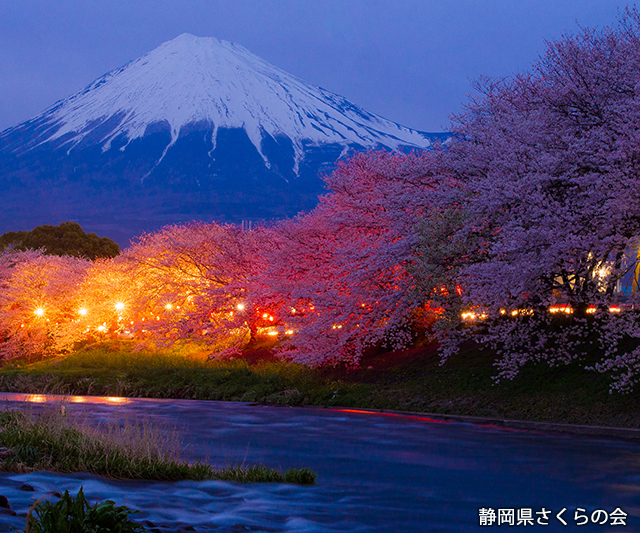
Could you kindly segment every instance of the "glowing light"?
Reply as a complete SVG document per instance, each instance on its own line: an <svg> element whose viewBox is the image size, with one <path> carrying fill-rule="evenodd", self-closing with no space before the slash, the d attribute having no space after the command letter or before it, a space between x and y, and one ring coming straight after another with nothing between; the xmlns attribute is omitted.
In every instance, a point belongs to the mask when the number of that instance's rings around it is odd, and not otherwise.
<svg viewBox="0 0 640 533"><path fill-rule="evenodd" d="M107 328L103 325L101 325L97 327L97 331L102 332L106 331Z"/></svg>
<svg viewBox="0 0 640 533"><path fill-rule="evenodd" d="M47 401L46 396L42 395L35 394L33 395L29 395L25 398L27 402L38 403L44 403Z"/></svg>
<svg viewBox="0 0 640 533"><path fill-rule="evenodd" d="M37 316L41 317L43 316L45 311L44 308L38 308L34 310L34 314Z"/></svg>
<svg viewBox="0 0 640 533"><path fill-rule="evenodd" d="M278 332L276 331L269 331L268 334L270 336L277 336L278 334Z"/></svg>
<svg viewBox="0 0 640 533"><path fill-rule="evenodd" d="M500 313L501 315L505 315L506 314L506 310L504 309L500 309Z"/></svg>
<svg viewBox="0 0 640 533"><path fill-rule="evenodd" d="M82 316L86 316L88 312L86 308L83 307L78 310L78 314Z"/></svg>
<svg viewBox="0 0 640 533"><path fill-rule="evenodd" d="M586 309L586 313L591 314L595 314L597 310L598 309L594 306L590 306Z"/></svg>
<svg viewBox="0 0 640 533"><path fill-rule="evenodd" d="M610 306L609 308L609 312L612 313L620 313L621 311L621 307L619 306Z"/></svg>
<svg viewBox="0 0 640 533"><path fill-rule="evenodd" d="M173 308L172 304L170 303L169 303L165 305L165 309L168 310L172 310Z"/></svg>
<svg viewBox="0 0 640 533"><path fill-rule="evenodd" d="M106 401L110 403L121 404L129 402L127 398L117 397L108 397L107 396Z"/></svg>
<svg viewBox="0 0 640 533"><path fill-rule="evenodd" d="M24 328L24 324L21 324L20 327L23 328Z"/></svg>
<svg viewBox="0 0 640 533"><path fill-rule="evenodd" d="M72 396L71 398L71 402L76 403L84 403L85 401L85 399L81 396Z"/></svg>
<svg viewBox="0 0 640 533"><path fill-rule="evenodd" d="M468 321L472 321L476 319L476 314L472 312L466 311L468 312L462 312L461 315L462 320Z"/></svg>
<svg viewBox="0 0 640 533"><path fill-rule="evenodd" d="M446 420L440 420L431 418L412 415L406 415L393 413L372 411L356 409L341 409L337 408L335 409L329 409L329 410L337 412L364 414L381 416L394 417L409 419L420 420L428 422L435 423L447 424L452 423L452 421Z"/></svg>
<svg viewBox="0 0 640 533"><path fill-rule="evenodd" d="M549 308L549 312L553 314L562 313L568 314L572 314L574 312L572 308L570 306L564 305L555 305L557 306L552 306Z"/></svg>
<svg viewBox="0 0 640 533"><path fill-rule="evenodd" d="M288 330L284 333L287 335L293 335L294 331L292 330Z"/></svg>
<svg viewBox="0 0 640 533"><path fill-rule="evenodd" d="M121 311L124 310L125 306L125 304L121 302L119 302L115 304L115 308L117 311Z"/></svg>
<svg viewBox="0 0 640 533"><path fill-rule="evenodd" d="M519 310L514 310L512 311L511 312L511 316L515 317L516 316L519 314Z"/></svg>
<svg viewBox="0 0 640 533"><path fill-rule="evenodd" d="M262 318L266 319L270 316L266 313L264 313L262 316Z"/></svg>
<svg viewBox="0 0 640 533"><path fill-rule="evenodd" d="M241 303L239 303L238 305L237 303L236 309L240 311L243 311L245 309L245 305Z"/></svg>

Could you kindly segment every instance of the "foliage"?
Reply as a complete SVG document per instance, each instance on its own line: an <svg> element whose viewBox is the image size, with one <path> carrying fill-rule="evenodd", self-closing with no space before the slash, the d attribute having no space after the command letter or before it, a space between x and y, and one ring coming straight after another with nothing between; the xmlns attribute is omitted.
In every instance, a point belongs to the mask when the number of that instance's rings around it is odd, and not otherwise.
<svg viewBox="0 0 640 533"><path fill-rule="evenodd" d="M63 403L56 409L48 409L38 416L16 410L0 412L0 445L8 449L0 461L0 470L24 473L35 470L45 470L59 472L86 472L118 479L148 479L169 481L218 479L243 482L275 482L310 484L315 483L315 475L307 469L294 469L284 472L260 465L250 466L245 465L216 468L201 462L187 463L180 459L181 442L176 432L166 433L148 423L139 423L128 420L97 425L86 422L66 412L66 407Z"/></svg>
<svg viewBox="0 0 640 533"><path fill-rule="evenodd" d="M481 349L469 342L440 366L435 344L410 348L402 352L367 351L357 370L340 365L310 368L281 361L255 360L250 350L243 358L207 360L204 351L199 356L199 365L174 350L155 353L131 352L126 343L119 342L72 354L64 358L13 368L4 367L0 372L0 390L10 392L191 399L254 402L279 405L365 408L490 417L502 420L531 420L597 426L639 428L638 405L640 392L610 395L607 375L587 371L577 362L552 368L543 363L525 365L516 380L494 384L496 354ZM596 361L601 355L594 346L588 362Z"/></svg>
<svg viewBox="0 0 640 533"><path fill-rule="evenodd" d="M131 279L140 283L131 301L131 311L138 318L135 329L148 331L156 341L168 343L188 339L218 344L221 338L225 339L222 347L245 342L255 328L255 314L247 308L249 279L263 266L262 251L270 240L269 231L261 227L246 233L236 226L198 223L190 223L179 226L169 226L153 234L141 236L124 254L123 260L129 267Z"/></svg>
<svg viewBox="0 0 640 533"><path fill-rule="evenodd" d="M234 467L228 467L218 479L226 481L247 482L270 482L287 483L303 485L311 485L315 484L317 477L315 473L308 468L292 469L282 472L259 465L249 466L241 465Z"/></svg>
<svg viewBox="0 0 640 533"><path fill-rule="evenodd" d="M193 223L187 225L166 227L156 233L142 236L119 257L90 262L69 256L55 257L32 251L22 252L11 250L0 255L0 358L26 357L30 360L64 352L82 342L89 342L110 336L135 336L140 346L180 343L186 340L205 342L216 352L245 343L255 334L261 316L248 307L249 280L262 266L263 249L269 242L269 232L261 228L249 232L227 225Z"/></svg>
<svg viewBox="0 0 640 533"><path fill-rule="evenodd" d="M411 311L422 304L416 292L411 290L413 281L406 268L413 262L418 235L414 220L429 208L429 195L434 185L430 154L391 154L383 151L356 155L346 162L339 163L336 171L325 179L331 192L320 199L318 207L310 213L277 226L277 243L268 254L267 268L258 275L256 292L266 289L278 293L282 304L280 314L296 333L285 342L281 354L294 361L314 365L344 361L357 364L365 348L384 341L397 348L412 340L406 324Z"/></svg>
<svg viewBox="0 0 640 533"><path fill-rule="evenodd" d="M30 231L8 232L0 235L0 252L7 248L23 251L30 249L35 250L43 249L44 254L62 256L68 255L93 260L100 258L111 258L117 256L120 251L118 244L106 237L99 237L94 233L86 234L80 225L75 222L63 222L59 226L45 225L38 226Z"/></svg>
<svg viewBox="0 0 640 533"><path fill-rule="evenodd" d="M5 471L45 470L61 472L87 472L119 479L147 479L170 480L191 479L200 480L210 478L213 470L209 465L198 463L190 465L179 459L180 442L176 434L165 435L149 424L127 421L121 426L115 423L97 427L67 414L63 408L55 410L49 410L38 416L26 414L19 411L7 411L0 413L0 444L11 451L0 463L0 467Z"/></svg>
<svg viewBox="0 0 640 533"><path fill-rule="evenodd" d="M65 351L84 336L84 331L78 327L74 320L77 315L77 292L89 265L89 261L69 256L46 256L36 251L3 253L0 257L0 358L24 357L30 360Z"/></svg>
<svg viewBox="0 0 640 533"><path fill-rule="evenodd" d="M640 16L636 10L627 10L616 27L582 31L551 43L531 71L508 79L482 80L476 85L480 93L454 121L455 139L440 161L442 174L455 178L456 185L443 193L430 218L423 226L423 252L438 238L440 216L452 222L445 237L445 246L425 254L425 262L419 270L423 289L435 288L444 269L449 273L448 285L462 287L462 296L448 290L451 332L460 324L458 309L488 316L481 326L462 328L463 336L482 334L481 339L504 354L498 365L501 377L512 378L527 361L540 360L559 365L586 356L587 340L597 342L604 356L596 368L614 371L614 388L627 391L635 384L640 366L638 315L634 313L612 314L609 309L620 302L617 289L633 275L640 232L640 191L638 184L640 161L637 151L640 128ZM556 305L566 317L549 316L549 307Z"/></svg>
<svg viewBox="0 0 640 533"><path fill-rule="evenodd" d="M114 501L108 500L91 505L87 500L81 487L76 497L72 496L67 489L56 504L49 501L40 502L35 505L35 509L30 512L27 518L27 526L26 531L32 533L131 533L147 531L145 527L129 519L130 514L139 513L124 506L116 506Z"/></svg>

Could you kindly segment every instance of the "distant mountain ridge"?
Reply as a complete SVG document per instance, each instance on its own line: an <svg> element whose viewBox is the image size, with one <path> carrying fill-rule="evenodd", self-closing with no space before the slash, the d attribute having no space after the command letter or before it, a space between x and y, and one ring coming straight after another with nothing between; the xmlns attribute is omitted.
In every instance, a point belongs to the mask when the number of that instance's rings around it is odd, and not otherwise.
<svg viewBox="0 0 640 533"><path fill-rule="evenodd" d="M425 149L438 134L423 133L399 125L361 109L344 98L308 84L262 60L237 44L184 34L98 79L85 89L51 106L38 116L0 133L0 189L6 208L0 215L0 233L70 219L79 221L87 230L101 232L125 244L130 237L166 224L196 219L234 222L287 217L313 207L323 190L318 174L330 170L337 159L354 149Z"/></svg>

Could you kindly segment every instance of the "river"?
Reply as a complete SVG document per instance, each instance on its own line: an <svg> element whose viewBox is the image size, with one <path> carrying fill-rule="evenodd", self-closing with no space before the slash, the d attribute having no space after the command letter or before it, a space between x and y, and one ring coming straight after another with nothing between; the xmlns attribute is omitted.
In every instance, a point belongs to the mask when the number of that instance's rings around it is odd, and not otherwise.
<svg viewBox="0 0 640 533"><path fill-rule="evenodd" d="M575 512L590 517L598 509L610 513L617 508L627 514L626 527L616 526L587 524L581 531L640 531L640 443L620 440L518 430L454 422L443 422L419 416L401 416L332 409L275 407L232 402L66 397L65 409L85 412L94 421L122 418L145 419L178 427L186 446L186 460L206 459L215 465L260 463L277 468L309 467L318 474L317 485L308 487L280 484L242 484L216 481L196 482L121 482L84 474L63 475L40 472L20 475L0 472L0 494L7 497L14 511L25 514L34 499L65 489L75 493L82 485L90 501L110 499L143 512L135 520L149 520L162 531L174 531L189 525L202 532L443 532L506 529L496 523L480 527L480 509L506 510L513 509L515 517L526 519L530 508L536 529L555 531L576 529ZM0 393L0 407L13 408L28 405L36 410L61 398ZM0 531L9 531L10 526L24 528L24 518L0 515ZM19 489L24 483L34 487L33 493ZM569 523L565 527L555 515L565 508L559 518ZM551 511L544 526L544 510Z"/></svg>

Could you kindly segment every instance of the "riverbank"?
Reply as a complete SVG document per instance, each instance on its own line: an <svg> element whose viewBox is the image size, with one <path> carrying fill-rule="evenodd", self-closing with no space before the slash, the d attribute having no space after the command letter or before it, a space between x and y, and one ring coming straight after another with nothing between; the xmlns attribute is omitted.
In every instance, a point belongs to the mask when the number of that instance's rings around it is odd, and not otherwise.
<svg viewBox="0 0 640 533"><path fill-rule="evenodd" d="M490 419L640 429L640 391L629 394L609 393L609 377L583 368L586 362L551 368L543 364L525 366L521 374L512 381L495 382L494 356L470 345L442 365L434 345L420 345L398 352L370 351L356 370L341 366L312 369L276 360L271 353L273 345L266 343L254 345L237 358L210 362L205 351L193 346L186 346L179 349L135 352L131 343L120 341L86 348L69 356L29 365L11 364L0 369L0 392L138 397L236 401L295 406L306 405L431 413L444 416L483 417Z"/></svg>

